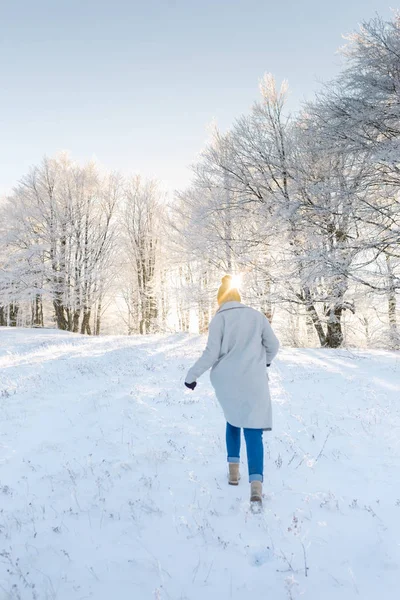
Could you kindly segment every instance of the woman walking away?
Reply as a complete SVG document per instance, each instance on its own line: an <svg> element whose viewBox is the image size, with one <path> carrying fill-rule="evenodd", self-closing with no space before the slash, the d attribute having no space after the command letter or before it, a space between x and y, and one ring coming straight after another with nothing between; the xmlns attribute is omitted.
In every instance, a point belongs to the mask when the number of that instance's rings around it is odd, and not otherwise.
<svg viewBox="0 0 400 600"><path fill-rule="evenodd" d="M272 414L267 369L279 349L279 343L266 316L242 303L238 289L232 285L232 277L228 275L223 278L217 296L219 309L210 324L207 346L200 358L187 373L185 385L192 390L196 387L198 378L211 367L211 381L226 418L226 439L229 470L229 484L238 485L240 477L239 472L241 431L243 427L247 450L249 479L251 487L250 501L261 504L262 498L263 464L264 460L263 431L272 429Z"/></svg>

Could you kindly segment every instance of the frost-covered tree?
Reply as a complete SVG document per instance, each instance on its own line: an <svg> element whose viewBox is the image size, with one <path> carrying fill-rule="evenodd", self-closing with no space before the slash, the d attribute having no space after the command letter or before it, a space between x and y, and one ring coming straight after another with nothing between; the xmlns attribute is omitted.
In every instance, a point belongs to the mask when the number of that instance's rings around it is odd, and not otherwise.
<svg viewBox="0 0 400 600"><path fill-rule="evenodd" d="M123 244L125 260L123 294L128 313L127 324L129 333L151 333L160 329L160 313L164 309L161 301L160 286L163 276L160 260L160 229L162 225L162 194L156 182L151 180L145 180L138 175L128 180L124 186L124 205L120 221L120 228L123 232Z"/></svg>
<svg viewBox="0 0 400 600"><path fill-rule="evenodd" d="M393 348L399 346L399 336L397 320L397 297L400 286L400 198L399 194L400 176L400 90L399 86L400 64L400 18L398 14L390 22L378 17L363 23L359 31L348 36L348 43L343 49L346 67L338 78L328 86L315 102L308 106L308 110L318 122L325 141L325 152L350 152L354 155L368 160L371 168L364 180L364 185L368 192L362 199L358 215L365 242L365 269L357 272L357 281L369 288L386 295L392 343ZM384 258L385 270L377 267L381 254Z"/></svg>
<svg viewBox="0 0 400 600"><path fill-rule="evenodd" d="M19 286L18 299L23 302L30 298L34 305L34 323L43 324L43 298L52 303L54 318L58 328L83 333L92 334L92 310L100 303L107 285L106 274L114 248L113 216L118 199L119 180L117 176L102 177L93 163L82 167L73 162L65 154L55 158L46 158L21 179L5 207L8 216L5 243L8 249L8 263L5 270L9 279L18 281ZM97 311L95 330L99 332L100 322L99 317L101 309Z"/></svg>

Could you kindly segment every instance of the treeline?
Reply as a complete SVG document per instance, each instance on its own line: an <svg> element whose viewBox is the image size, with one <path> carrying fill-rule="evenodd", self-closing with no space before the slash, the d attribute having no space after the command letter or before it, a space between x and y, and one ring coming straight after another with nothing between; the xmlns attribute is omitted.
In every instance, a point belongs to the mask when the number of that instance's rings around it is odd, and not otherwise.
<svg viewBox="0 0 400 600"><path fill-rule="evenodd" d="M62 330L99 335L102 317L110 302L110 298L117 292L121 294L126 306L126 322L129 333L146 333L153 329L158 316L154 292L155 265L158 248L158 235L157 226L160 210L159 206L161 195L154 183L142 181L139 176L125 181L119 174L103 175L93 163L82 166L75 163L65 154L55 158L46 158L18 183L12 195L2 207L0 267L0 325L12 325L44 326L47 309L49 323Z"/></svg>
<svg viewBox="0 0 400 600"><path fill-rule="evenodd" d="M286 115L287 83L278 89L272 76L266 75L260 85L261 99L255 103L250 113L239 118L227 133L215 131L211 142L196 165L193 186L179 195L180 231L192 253L201 255L220 268L243 270L259 285L265 311L272 316L276 310L283 328L287 327L288 315L293 329L290 337L293 343L312 343L316 337L322 346L338 347L344 342L375 344L399 348L398 311L400 260L399 142L400 138L400 19L397 15L390 23L378 18L362 25L360 31L350 36L343 52L346 62L343 72L296 116ZM296 331L305 331L302 340L296 339ZM349 333L345 340L345 322Z"/></svg>
<svg viewBox="0 0 400 600"><path fill-rule="evenodd" d="M145 333L172 330L205 332L215 307L215 290L224 272L243 273L243 298L273 320L284 342L294 345L318 345L335 348L345 344L399 348L400 228L399 169L400 110L400 21L397 16L389 22L376 17L351 36L343 52L346 63L342 74L296 115L286 114L287 83L277 87L271 74L262 78L259 100L248 114L239 117L228 132L213 131L212 139L193 168L193 184L167 201L155 182L102 174L94 164L80 166L65 156L45 160L22 179L2 208L0 258L0 324L41 326L48 321L61 329L90 334L100 334L104 314L107 332Z"/></svg>

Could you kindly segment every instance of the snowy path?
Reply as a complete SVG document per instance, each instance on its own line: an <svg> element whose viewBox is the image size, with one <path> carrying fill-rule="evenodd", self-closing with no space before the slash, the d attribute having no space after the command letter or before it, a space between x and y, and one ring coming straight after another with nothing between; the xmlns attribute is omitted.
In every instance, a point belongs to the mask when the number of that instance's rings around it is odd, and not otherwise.
<svg viewBox="0 0 400 600"><path fill-rule="evenodd" d="M400 568L400 356L393 353L308 350L282 350L271 372L275 422L272 434L266 437L265 511L259 516L248 511L248 486L245 475L238 488L227 486L224 443L224 422L206 375L193 394L182 387L185 371L202 347L204 340L182 336L139 338L116 337L93 339L50 331L0 330L0 405L1 409L0 468L0 600L110 600L249 600L253 591L261 599L387 600L397 597Z"/></svg>

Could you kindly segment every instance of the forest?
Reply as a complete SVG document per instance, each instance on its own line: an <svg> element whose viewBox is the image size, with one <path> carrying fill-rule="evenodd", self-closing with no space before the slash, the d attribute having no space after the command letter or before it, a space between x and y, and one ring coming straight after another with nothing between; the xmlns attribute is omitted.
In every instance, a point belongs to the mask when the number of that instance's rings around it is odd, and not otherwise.
<svg viewBox="0 0 400 600"><path fill-rule="evenodd" d="M396 14L389 22L377 16L348 37L342 52L342 70L337 78L320 87L318 94L292 115L287 109L288 82L278 83L270 73L260 80L260 93L248 114L239 115L227 132L213 126L208 143L192 166L191 185L172 194L165 193L162 182L106 171L94 163L80 164L66 153L44 159L20 177L11 194L0 203L0 326L49 327L88 335L165 333L176 331L205 333L216 306L216 291L222 276L229 272L240 278L243 301L268 315L284 344L295 346L400 348L399 315L400 259L400 17Z"/></svg>

